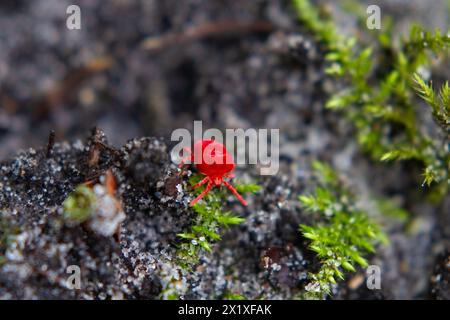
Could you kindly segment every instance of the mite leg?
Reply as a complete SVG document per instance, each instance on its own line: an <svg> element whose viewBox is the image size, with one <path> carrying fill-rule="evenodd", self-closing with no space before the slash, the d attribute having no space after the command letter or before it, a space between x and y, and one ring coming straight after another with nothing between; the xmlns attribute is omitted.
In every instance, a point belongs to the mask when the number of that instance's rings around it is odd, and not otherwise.
<svg viewBox="0 0 450 320"><path fill-rule="evenodd" d="M223 184L230 190L241 203L245 206L247 205L247 203L237 191L232 185L227 182L228 181L222 180Z"/></svg>
<svg viewBox="0 0 450 320"><path fill-rule="evenodd" d="M190 202L190 206L192 206L198 201L202 198L210 191L213 186L212 182L210 181L209 181L207 186L203 192L193 200Z"/></svg>
<svg viewBox="0 0 450 320"><path fill-rule="evenodd" d="M209 177L208 177L206 177L199 182L193 186L191 187L194 189L195 189L201 186L211 180L210 179Z"/></svg>

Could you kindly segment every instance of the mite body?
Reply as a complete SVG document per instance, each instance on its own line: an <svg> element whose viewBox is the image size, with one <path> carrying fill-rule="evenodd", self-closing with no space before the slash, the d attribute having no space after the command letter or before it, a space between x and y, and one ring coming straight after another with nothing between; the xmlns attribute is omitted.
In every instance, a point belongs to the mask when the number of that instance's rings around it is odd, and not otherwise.
<svg viewBox="0 0 450 320"><path fill-rule="evenodd" d="M247 205L247 203L232 185L224 179L233 177L232 171L234 170L235 164L232 155L227 151L225 146L222 144L213 140L199 140L194 145L194 150L193 154L189 149L190 155L182 160L180 166L183 166L186 161L189 160L195 165L199 172L205 175L205 178L193 186L194 189L206 184L205 190L193 200L191 201L190 206L192 206L209 192L214 186L218 187L224 184L236 197L243 205Z"/></svg>

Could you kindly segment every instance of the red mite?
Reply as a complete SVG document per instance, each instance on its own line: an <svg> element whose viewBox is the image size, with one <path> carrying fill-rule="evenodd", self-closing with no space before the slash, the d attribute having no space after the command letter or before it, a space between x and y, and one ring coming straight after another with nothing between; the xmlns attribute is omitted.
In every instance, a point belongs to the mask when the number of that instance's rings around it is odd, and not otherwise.
<svg viewBox="0 0 450 320"><path fill-rule="evenodd" d="M223 183L236 197L245 207L247 203L232 185L223 179L235 176L231 172L235 169L235 164L233 158L224 145L213 140L199 140L194 145L194 153L181 160L180 168L184 165L185 161L189 160L196 165L196 167L200 173L204 174L206 177L192 187L194 189L208 183L205 189L201 194L191 201L190 206L192 206L209 192L213 186L219 186Z"/></svg>

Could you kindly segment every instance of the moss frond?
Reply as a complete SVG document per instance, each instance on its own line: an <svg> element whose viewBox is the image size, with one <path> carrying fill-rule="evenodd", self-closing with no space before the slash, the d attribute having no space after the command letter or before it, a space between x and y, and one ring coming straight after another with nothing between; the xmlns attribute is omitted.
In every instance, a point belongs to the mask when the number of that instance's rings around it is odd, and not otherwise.
<svg viewBox="0 0 450 320"><path fill-rule="evenodd" d="M299 199L305 209L317 215L320 222L313 226L302 224L299 229L303 236L310 241L309 248L316 253L320 263L320 270L309 275L310 281L306 286L304 297L312 299L321 299L331 294L333 285L339 280L343 280L346 272L355 272L357 266L367 267L368 263L365 256L370 253L374 253L377 245L388 241L380 225L371 219L365 211L355 206L355 196L343 185L338 176L328 165L316 161L314 168L320 182L312 195L301 195Z"/></svg>
<svg viewBox="0 0 450 320"><path fill-rule="evenodd" d="M223 210L223 205L229 195L226 191L214 187L203 199L205 200L197 203L192 207L197 215L193 224L188 232L180 233L177 235L182 241L178 249L178 256L181 264L184 268L188 268L198 262L201 251L211 252L214 243L221 240L221 235L223 230L231 226L243 223L245 219L235 215L232 212ZM251 193L255 193L261 188L257 185L253 184L238 184L235 186L240 194ZM190 177L189 184L193 186L202 179L201 175L197 174ZM193 191L195 195L200 194L204 189L203 185Z"/></svg>
<svg viewBox="0 0 450 320"><path fill-rule="evenodd" d="M431 82L428 85L416 72L413 76L414 81L416 85L415 88L417 94L430 106L435 120L446 134L448 142L450 140L450 90L449 85L447 81L443 84L438 92L434 89Z"/></svg>

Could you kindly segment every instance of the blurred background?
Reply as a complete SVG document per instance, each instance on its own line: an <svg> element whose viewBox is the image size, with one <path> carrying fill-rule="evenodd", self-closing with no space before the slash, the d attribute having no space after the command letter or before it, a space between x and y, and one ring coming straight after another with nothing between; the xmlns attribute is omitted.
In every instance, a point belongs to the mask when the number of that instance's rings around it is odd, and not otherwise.
<svg viewBox="0 0 450 320"><path fill-rule="evenodd" d="M331 148L342 149L334 137L347 133L336 132L340 122L321 108L331 83L323 76L322 59L313 42L302 33L288 1L241 0L237 1L213 0L167 0L80 0L76 1L56 0L1 0L0 5L0 158L12 157L19 149L44 146L50 130L55 130L57 140L85 137L90 128L97 125L105 131L111 143L119 146L132 137L148 135L169 136L172 130L180 127L191 128L194 120L204 120L204 126L223 128L281 128L283 156L296 159L302 151L329 152ZM448 13L446 1L393 0L378 1L383 13L393 15L400 34L415 20L433 28L448 26ZM340 7L344 1L320 2L327 4L344 31L357 32L355 18ZM71 3L81 7L81 30L68 30L66 26L66 9Z"/></svg>

